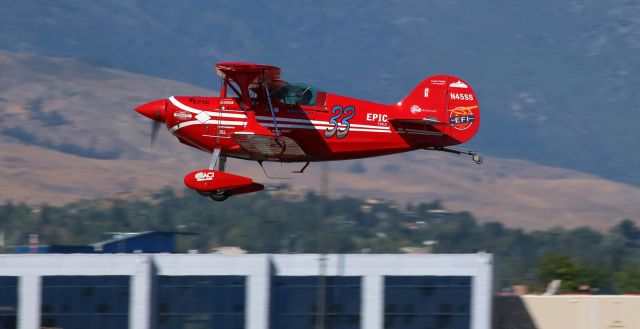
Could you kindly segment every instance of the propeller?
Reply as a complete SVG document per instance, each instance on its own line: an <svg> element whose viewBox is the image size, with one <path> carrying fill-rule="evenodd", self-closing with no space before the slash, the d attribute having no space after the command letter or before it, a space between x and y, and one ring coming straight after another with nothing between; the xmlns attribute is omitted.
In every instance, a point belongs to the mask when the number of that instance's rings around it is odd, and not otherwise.
<svg viewBox="0 0 640 329"><path fill-rule="evenodd" d="M152 122L150 138L150 147L153 147L154 144L159 130L163 122L162 112L158 110L158 111L155 112L155 115Z"/></svg>
<svg viewBox="0 0 640 329"><path fill-rule="evenodd" d="M153 146L159 129L161 125L166 121L164 116L167 104L167 100L165 99L150 102L142 105L136 108L135 111L144 116L152 120L151 132L150 137L150 145Z"/></svg>

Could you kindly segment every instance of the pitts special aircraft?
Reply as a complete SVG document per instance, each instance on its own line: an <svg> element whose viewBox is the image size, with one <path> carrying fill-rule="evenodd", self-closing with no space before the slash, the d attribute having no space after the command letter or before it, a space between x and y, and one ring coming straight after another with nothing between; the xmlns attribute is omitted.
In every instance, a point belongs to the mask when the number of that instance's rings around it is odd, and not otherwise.
<svg viewBox="0 0 640 329"><path fill-rule="evenodd" d="M151 137L153 142L160 124L164 123L172 134L182 143L213 154L208 169L192 171L184 177L185 185L216 201L224 201L228 196L260 191L265 187L249 178L224 172L227 157L259 161L298 162L305 163L297 173L302 173L311 162L352 159L379 156L421 149L442 151L470 155L475 163L482 164L482 158L475 152L450 148L472 138L479 128L480 112L476 96L468 83L454 76L438 75L425 79L407 96L397 104L387 105L327 93L307 84L289 83L280 79L280 69L273 66L242 62L224 62L216 64L216 73L223 79L219 97L175 96L155 101L139 106L134 110L154 121Z"/></svg>

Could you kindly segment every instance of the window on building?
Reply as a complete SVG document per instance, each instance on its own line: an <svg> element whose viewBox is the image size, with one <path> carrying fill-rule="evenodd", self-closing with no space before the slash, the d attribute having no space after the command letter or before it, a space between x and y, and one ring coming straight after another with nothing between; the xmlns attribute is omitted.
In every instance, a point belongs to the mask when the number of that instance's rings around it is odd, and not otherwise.
<svg viewBox="0 0 640 329"><path fill-rule="evenodd" d="M244 276L159 276L157 283L158 290L157 307L157 318L156 327L163 329L210 328L223 329L240 329L244 328L246 280Z"/></svg>
<svg viewBox="0 0 640 329"><path fill-rule="evenodd" d="M272 328L313 328L319 320L323 320L327 329L360 329L361 289L361 277L332 276L322 278L314 276L275 276L272 281L271 304L271 314ZM318 297L324 295L324 319L318 319L321 301Z"/></svg>
<svg viewBox="0 0 640 329"><path fill-rule="evenodd" d="M18 278L9 276L0 276L0 329L15 329L17 326L17 294Z"/></svg>
<svg viewBox="0 0 640 329"><path fill-rule="evenodd" d="M44 276L42 280L41 327L49 327L69 329L102 328L128 328L130 276Z"/></svg>
<svg viewBox="0 0 640 329"><path fill-rule="evenodd" d="M384 301L384 328L389 329L429 328L452 329L470 329L471 303L471 277L465 276L386 276L385 280Z"/></svg>

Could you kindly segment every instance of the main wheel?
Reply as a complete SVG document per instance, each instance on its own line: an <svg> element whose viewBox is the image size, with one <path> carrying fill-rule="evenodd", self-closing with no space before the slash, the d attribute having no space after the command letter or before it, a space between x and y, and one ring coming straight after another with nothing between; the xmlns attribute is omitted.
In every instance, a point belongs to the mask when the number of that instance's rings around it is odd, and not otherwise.
<svg viewBox="0 0 640 329"><path fill-rule="evenodd" d="M472 159L475 163L479 165L483 163L483 158L481 156L477 155L473 155L472 158Z"/></svg>
<svg viewBox="0 0 640 329"><path fill-rule="evenodd" d="M220 201L224 201L230 197L231 195L224 191L217 191L208 196L212 199L212 200L220 202Z"/></svg>

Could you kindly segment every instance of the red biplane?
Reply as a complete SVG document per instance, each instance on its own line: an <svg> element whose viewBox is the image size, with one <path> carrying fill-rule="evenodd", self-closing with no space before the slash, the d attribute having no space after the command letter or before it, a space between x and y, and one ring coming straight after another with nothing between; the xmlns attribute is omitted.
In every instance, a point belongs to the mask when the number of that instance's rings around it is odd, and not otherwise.
<svg viewBox="0 0 640 329"><path fill-rule="evenodd" d="M482 158L475 152L450 148L472 138L479 128L480 113L476 95L467 82L454 76L444 75L433 76L424 80L402 100L391 106L328 93L308 84L290 83L280 79L280 69L273 66L241 62L224 62L216 64L216 72L223 79L219 97L185 96L174 96L144 104L134 110L153 120L152 141L161 123L165 124L170 132L182 143L213 154L209 168L188 173L184 179L185 185L216 201L222 201L233 195L255 192L263 189L264 185L254 182L251 178L225 173L226 157L259 161L298 162L305 163L298 172L303 172L310 162L352 159L386 155L419 149L434 150L470 155L477 164L482 163Z"/></svg>

